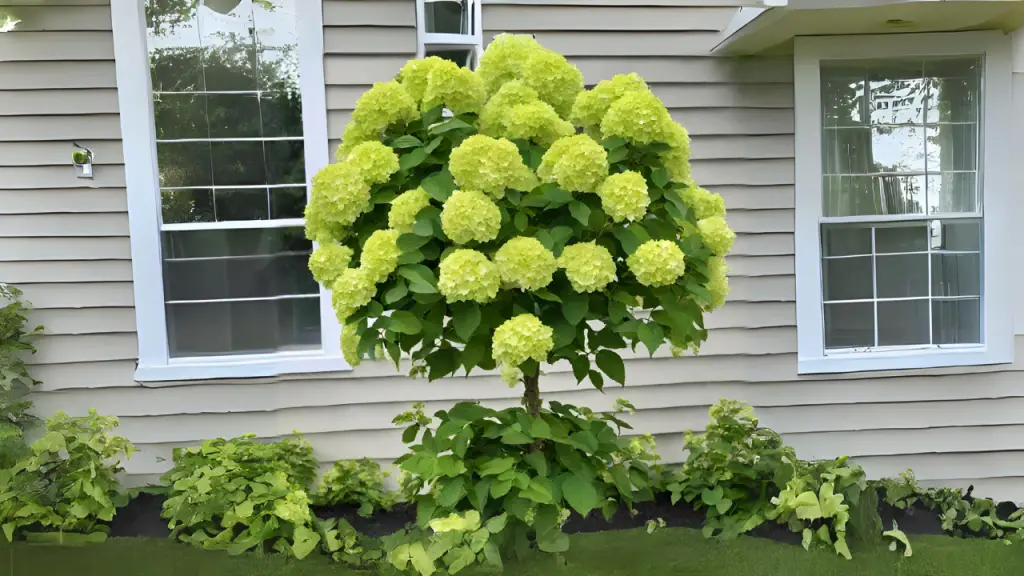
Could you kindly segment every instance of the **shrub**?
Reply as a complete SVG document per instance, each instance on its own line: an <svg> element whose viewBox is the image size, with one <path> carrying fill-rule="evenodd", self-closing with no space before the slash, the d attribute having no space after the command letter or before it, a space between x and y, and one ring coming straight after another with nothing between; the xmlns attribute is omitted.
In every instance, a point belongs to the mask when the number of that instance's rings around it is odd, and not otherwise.
<svg viewBox="0 0 1024 576"><path fill-rule="evenodd" d="M219 439L206 441L199 447L174 449L174 467L163 476L164 483L170 486L169 495L163 506L162 516L169 521L172 537L208 549L224 549L234 555L251 549L270 550L303 558L318 546L322 538L310 509L310 499L306 491L316 477L316 463L311 446L301 439L286 439L275 443L261 444L253 441L253 434L229 440Z"/></svg>
<svg viewBox="0 0 1024 576"><path fill-rule="evenodd" d="M35 349L30 342L31 338L41 332L42 326L27 327L27 303L22 300L22 292L14 286L0 283L0 350L0 468L10 468L27 453L24 443L24 429L34 419L28 412L32 403L21 399L37 382L29 374L23 357L25 353L34 353Z"/></svg>
<svg viewBox="0 0 1024 576"><path fill-rule="evenodd" d="M121 492L116 474L122 470L119 465L120 457L129 458L134 449L126 439L109 434L118 424L117 418L100 416L93 410L85 417L69 417L60 411L47 420L45 434L31 446L31 455L18 461L13 468L0 470L0 525L8 542L20 531L54 533L105 534L107 528L98 522L112 520L116 507L127 502L127 496Z"/></svg>
<svg viewBox="0 0 1024 576"><path fill-rule="evenodd" d="M384 480L390 473L382 472L380 465L366 457L360 460L337 461L324 476L316 494L315 502L320 505L328 505L347 504L357 506L360 516L369 516L379 510L391 510L398 497L384 487Z"/></svg>

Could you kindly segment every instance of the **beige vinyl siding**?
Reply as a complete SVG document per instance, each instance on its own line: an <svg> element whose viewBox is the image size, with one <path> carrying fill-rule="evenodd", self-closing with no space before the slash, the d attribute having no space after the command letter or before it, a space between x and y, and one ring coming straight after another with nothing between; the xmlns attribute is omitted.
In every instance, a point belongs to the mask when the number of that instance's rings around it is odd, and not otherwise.
<svg viewBox="0 0 1024 576"><path fill-rule="evenodd" d="M635 402L635 431L656 433L667 462L681 461L681 432L706 426L708 406L723 396L754 403L764 424L776 428L808 459L850 454L874 476L893 475L912 466L923 483L977 487L976 493L1024 499L1024 337L1018 337L1015 365L804 377L797 376L793 217L794 183L792 59L716 59L706 55L711 39L743 2L728 0L646 0L641 3L598 0L484 0L484 22L488 38L503 31L534 32L543 43L566 52L590 83L632 70L642 74L692 135L693 173L699 182L724 195L738 239L730 259L730 304L706 318L711 337L698 357L672 358L664 348L653 358L627 353L628 387L603 395L576 383L568 366L555 364L542 382L547 398L607 409L619 394ZM35 400L41 415L62 408L78 415L91 407L121 417L122 431L142 448L127 465L130 484L153 482L170 465L171 449L207 438L252 432L266 439L303 430L323 462L367 456L385 462L403 453L400 434L389 425L392 417L418 400L437 410L460 400L477 399L496 407L513 406L519 398L494 375L480 373L433 383L406 378L390 364L365 362L352 372L227 381L136 384L132 379L136 355L120 143L94 131L101 167L111 169L103 188L29 187L32 182L71 182L57 175L64 145L23 135L18 142L0 141L0 167L24 171L19 188L0 190L0 231L9 222L18 237L0 232L0 277L17 277L40 306L34 318L49 324L33 373L44 382ZM374 82L389 80L415 51L415 0L324 0L325 71L330 145L336 146L358 96ZM38 62L42 68L22 67L29 77L13 77L17 90L46 91L58 79L70 88L95 90L82 103L95 123L72 120L63 139L86 138L77 131L108 130L101 118L114 114L108 92L114 87L111 61ZM8 99L22 116L49 117L67 113L33 109L33 98ZM4 62L0 55L0 74L25 62ZM30 224L15 221L19 215L36 219Z"/></svg>

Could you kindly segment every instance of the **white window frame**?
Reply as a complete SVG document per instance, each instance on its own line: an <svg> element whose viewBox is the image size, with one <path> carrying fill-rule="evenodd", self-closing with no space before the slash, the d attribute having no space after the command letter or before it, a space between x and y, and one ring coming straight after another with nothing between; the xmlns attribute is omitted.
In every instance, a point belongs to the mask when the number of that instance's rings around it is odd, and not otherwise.
<svg viewBox="0 0 1024 576"><path fill-rule="evenodd" d="M424 58L428 48L460 47L469 47L474 49L473 68L478 64L483 51L482 0L462 0L471 12L471 24L472 28L468 34L427 33L426 22L426 11L425 6L430 0L416 0L417 57Z"/></svg>
<svg viewBox="0 0 1024 576"><path fill-rule="evenodd" d="M795 102L795 258L798 358L798 374L832 373L996 364L1013 362L1013 310L1010 287L1011 218L1014 207L1014 189L1010 175L1012 157L1011 38L997 31L920 34L900 34L795 38L794 60ZM981 344L825 354L820 231L819 220L822 216L822 119L820 77L821 61L892 59L933 56L982 56L983 64L979 180L982 203L982 243Z"/></svg>
<svg viewBox="0 0 1024 576"><path fill-rule="evenodd" d="M330 292L320 285L321 349L305 351L184 358L169 358L163 283L161 239L161 207L157 166L156 139L144 0L111 0L111 13L122 139L123 143L138 342L138 365L134 376L137 381L156 382L213 379L268 377L283 374L350 370L340 351L340 327L331 304ZM300 83L307 195L308 200L312 176L329 163L325 85L322 1L295 0L299 46ZM280 227L302 224L302 218L251 223L227 222L174 225L175 229Z"/></svg>

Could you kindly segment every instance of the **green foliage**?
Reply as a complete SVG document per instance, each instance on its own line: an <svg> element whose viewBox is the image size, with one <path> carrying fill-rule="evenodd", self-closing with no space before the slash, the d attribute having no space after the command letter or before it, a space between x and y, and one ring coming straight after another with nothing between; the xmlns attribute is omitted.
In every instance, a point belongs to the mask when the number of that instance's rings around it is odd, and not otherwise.
<svg viewBox="0 0 1024 576"><path fill-rule="evenodd" d="M31 454L20 460L12 468L0 470L0 525L7 540L11 541L18 532L97 533L102 540L106 528L97 522L112 520L116 507L127 502L127 495L119 493L120 485L115 475L123 469L119 465L121 457L129 458L135 448L125 438L109 435L118 424L117 418L99 416L95 410L89 410L89 416L72 418L60 411L47 420L45 434L31 446Z"/></svg>
<svg viewBox="0 0 1024 576"><path fill-rule="evenodd" d="M891 530L883 532L883 537L891 540L889 547L891 551L897 551L901 544L903 548L904 557L912 557L912 547L907 536L903 531L899 529L898 524L894 519L893 521L893 526Z"/></svg>
<svg viewBox="0 0 1024 576"><path fill-rule="evenodd" d="M354 529L346 520L338 518L333 518L325 520L315 520L323 551L335 560L357 568L366 568L374 566L384 558L384 552L377 540L363 536Z"/></svg>
<svg viewBox="0 0 1024 576"><path fill-rule="evenodd" d="M311 446L299 438L264 444L254 442L252 434L229 440L220 439L205 441L200 447L178 448L174 450L174 466L162 479L171 488L162 513L172 531L172 537L208 549L224 549L234 555L251 549L268 550L303 558L317 548L323 538L310 509L310 500L306 491L316 477L316 463Z"/></svg>
<svg viewBox="0 0 1024 576"><path fill-rule="evenodd" d="M28 327L26 315L29 306L22 299L22 292L14 286L0 283L0 350L0 468L11 468L18 459L26 455L27 451L24 445L24 429L34 419L28 412L32 403L20 399L38 382L29 375L24 356L36 352L29 339L41 332L42 326Z"/></svg>
<svg viewBox="0 0 1024 576"><path fill-rule="evenodd" d="M422 529L401 533L385 539L388 564L404 573L411 573L427 576L438 573L445 574L455 574L474 564L485 564L499 569L503 567L499 549L495 542L506 526L509 517L504 513L493 517L483 524L480 512L475 509L453 514L429 521L429 535Z"/></svg>
<svg viewBox="0 0 1024 576"><path fill-rule="evenodd" d="M438 531L438 518L454 521L453 513L472 524L473 517L484 523L488 536L475 527L468 536L482 541L465 541L453 536L431 536L427 541L414 539L391 563L402 563L406 557L424 575L427 564L420 554L420 547L432 561L444 556L445 570L453 573L447 557L448 552L467 545L480 561L496 564L495 558L512 551L520 552L534 542L541 551L558 554L566 551L570 542L561 529L571 510L583 516L599 511L608 518L623 504L652 499L651 477L656 471L642 442L634 446L617 434L628 425L613 415L553 402L536 417L519 407L498 411L470 403L459 403L450 410L437 412L438 427L430 428L431 421L419 408L396 418L396 424L408 425L402 438L408 442L420 441L395 463L412 476L425 493L417 498L418 528ZM459 558L469 559L469 552L459 551ZM443 547L445 551L441 556L434 554Z"/></svg>
<svg viewBox="0 0 1024 576"><path fill-rule="evenodd" d="M315 496L316 503L325 505L348 504L358 506L358 513L362 516L369 516L381 510L391 510L398 496L384 487L384 480L390 473L382 472L380 465L368 458L358 460L337 461L324 476Z"/></svg>

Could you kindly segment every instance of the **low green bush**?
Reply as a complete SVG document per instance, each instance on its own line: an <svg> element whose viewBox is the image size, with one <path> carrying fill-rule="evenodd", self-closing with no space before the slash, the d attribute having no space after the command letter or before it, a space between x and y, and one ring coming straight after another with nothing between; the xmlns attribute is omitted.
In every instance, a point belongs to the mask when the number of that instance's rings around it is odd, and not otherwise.
<svg viewBox="0 0 1024 576"><path fill-rule="evenodd" d="M382 472L380 465L368 458L357 460L337 461L324 476L318 488L314 502L319 505L351 504L358 507L358 513L362 516L367 517L382 510L390 510L398 500L397 494L386 489L383 482L390 473Z"/></svg>
<svg viewBox="0 0 1024 576"><path fill-rule="evenodd" d="M27 318L28 304L22 300L22 292L13 286L0 282L0 468L11 468L20 459L28 454L24 441L24 428L35 419L29 412L32 404L22 398L38 382L29 375L24 356L36 352L30 340L42 330L42 326L30 327Z"/></svg>
<svg viewBox="0 0 1024 576"><path fill-rule="evenodd" d="M174 449L174 466L162 479L170 488L162 513L172 531L172 537L208 549L224 549L233 555L253 549L268 550L303 558L317 548L322 538L311 510L307 490L315 478L317 464L311 445L298 438L286 439L279 442L263 444L255 442L252 434L230 440L218 439L203 442L199 447Z"/></svg>
<svg viewBox="0 0 1024 576"><path fill-rule="evenodd" d="M118 424L117 418L101 416L91 409L87 417L70 417L60 411L47 420L45 434L31 446L31 454L20 460L11 468L0 470L0 526L7 540L12 541L20 532L32 532L35 540L63 540L63 533L92 534L96 540L105 538L106 528L98 522L112 520L117 506L127 503L127 495L121 493L116 474L121 471L120 458L129 458L134 449L130 442L124 438L109 434Z"/></svg>

